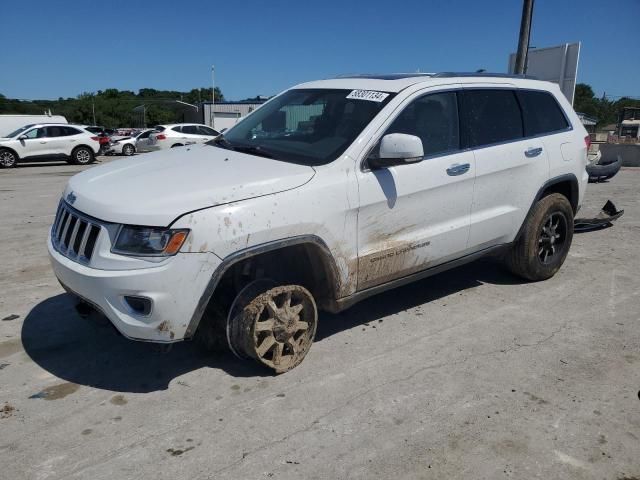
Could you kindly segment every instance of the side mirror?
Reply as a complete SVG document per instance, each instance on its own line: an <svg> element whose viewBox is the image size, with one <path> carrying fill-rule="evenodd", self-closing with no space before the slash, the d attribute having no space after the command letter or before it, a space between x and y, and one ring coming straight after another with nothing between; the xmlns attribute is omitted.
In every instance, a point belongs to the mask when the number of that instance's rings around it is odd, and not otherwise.
<svg viewBox="0 0 640 480"><path fill-rule="evenodd" d="M28 139L27 135L21 135L17 138L20 140L24 140Z"/></svg>
<svg viewBox="0 0 640 480"><path fill-rule="evenodd" d="M369 168L374 169L386 168L390 167L415 163L422 161L424 154L422 142L419 137L412 135L397 133L385 135L380 142L379 153L379 157L371 157L367 160Z"/></svg>

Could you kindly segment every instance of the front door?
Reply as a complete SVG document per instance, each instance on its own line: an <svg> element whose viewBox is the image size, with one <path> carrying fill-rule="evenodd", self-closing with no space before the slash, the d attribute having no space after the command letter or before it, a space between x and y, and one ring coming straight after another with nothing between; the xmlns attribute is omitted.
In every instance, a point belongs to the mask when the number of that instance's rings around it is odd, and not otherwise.
<svg viewBox="0 0 640 480"><path fill-rule="evenodd" d="M17 152L20 158L28 158L49 155L50 151L49 140L46 136L46 127L37 127L39 128L34 128L24 133L21 137L27 137L25 138L20 138L16 147Z"/></svg>
<svg viewBox="0 0 640 480"><path fill-rule="evenodd" d="M360 203L358 218L358 291L423 270L463 255L467 248L475 172L475 160L472 151L460 151L457 92L443 92L416 96L410 100L384 133L403 133L417 136L422 140L425 157L421 162L377 170L364 169L358 172ZM376 155L375 147L372 155Z"/></svg>

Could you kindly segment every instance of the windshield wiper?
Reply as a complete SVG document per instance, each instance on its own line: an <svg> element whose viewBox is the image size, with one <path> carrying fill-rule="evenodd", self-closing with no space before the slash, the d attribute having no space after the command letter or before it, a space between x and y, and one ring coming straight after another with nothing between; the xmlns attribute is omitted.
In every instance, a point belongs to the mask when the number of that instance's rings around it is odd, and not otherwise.
<svg viewBox="0 0 640 480"><path fill-rule="evenodd" d="M235 146L228 140L222 135L219 135L219 136L207 142L205 144L218 146L222 148L232 150L236 150Z"/></svg>
<svg viewBox="0 0 640 480"><path fill-rule="evenodd" d="M278 158L272 153L260 146L236 145L233 150L256 155L272 159Z"/></svg>

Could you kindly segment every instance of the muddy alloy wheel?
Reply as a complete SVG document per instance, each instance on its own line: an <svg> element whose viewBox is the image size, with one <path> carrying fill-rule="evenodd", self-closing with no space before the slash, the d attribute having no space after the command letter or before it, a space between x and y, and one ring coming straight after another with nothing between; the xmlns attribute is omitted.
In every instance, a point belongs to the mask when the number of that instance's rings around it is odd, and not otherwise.
<svg viewBox="0 0 640 480"><path fill-rule="evenodd" d="M535 204L525 220L520 237L505 255L506 263L511 272L529 281L541 281L552 277L559 270L567 256L573 237L573 209L567 198L563 194L553 193L544 197Z"/></svg>
<svg viewBox="0 0 640 480"><path fill-rule="evenodd" d="M312 295L307 289L298 285L291 285L272 287L273 281L259 280L249 285L239 294L230 310L227 325L227 336L231 350L238 356L244 358L251 358L279 373L283 373L292 369L302 362L312 345L317 326L317 308Z"/></svg>
<svg viewBox="0 0 640 480"><path fill-rule="evenodd" d="M10 168L16 166L17 162L17 159L15 154L9 150L0 150L0 168Z"/></svg>
<svg viewBox="0 0 640 480"><path fill-rule="evenodd" d="M542 264L548 265L555 260L554 255L558 254L564 250L564 244L566 240L567 228L566 217L560 212L555 211L549 214L542 227L538 242L539 245L538 256Z"/></svg>

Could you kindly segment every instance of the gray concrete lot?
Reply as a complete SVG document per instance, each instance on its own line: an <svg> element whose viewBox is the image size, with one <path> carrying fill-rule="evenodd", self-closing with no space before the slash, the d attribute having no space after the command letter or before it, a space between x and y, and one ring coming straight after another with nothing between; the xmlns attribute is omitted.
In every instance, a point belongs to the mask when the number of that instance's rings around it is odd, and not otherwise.
<svg viewBox="0 0 640 480"><path fill-rule="evenodd" d="M110 326L80 319L50 270L44 241L67 177L84 168L63 164L33 165L0 172L0 266L0 479L265 479L396 479L628 479L640 477L640 248L640 169L625 169L609 183L590 185L582 215L596 213L608 197L627 212L613 228L576 235L568 259L556 278L529 285L507 274L488 259L367 300L341 315L323 315L315 345L301 366L279 377L223 354L207 355L190 343L176 345L169 353L118 337Z"/></svg>

